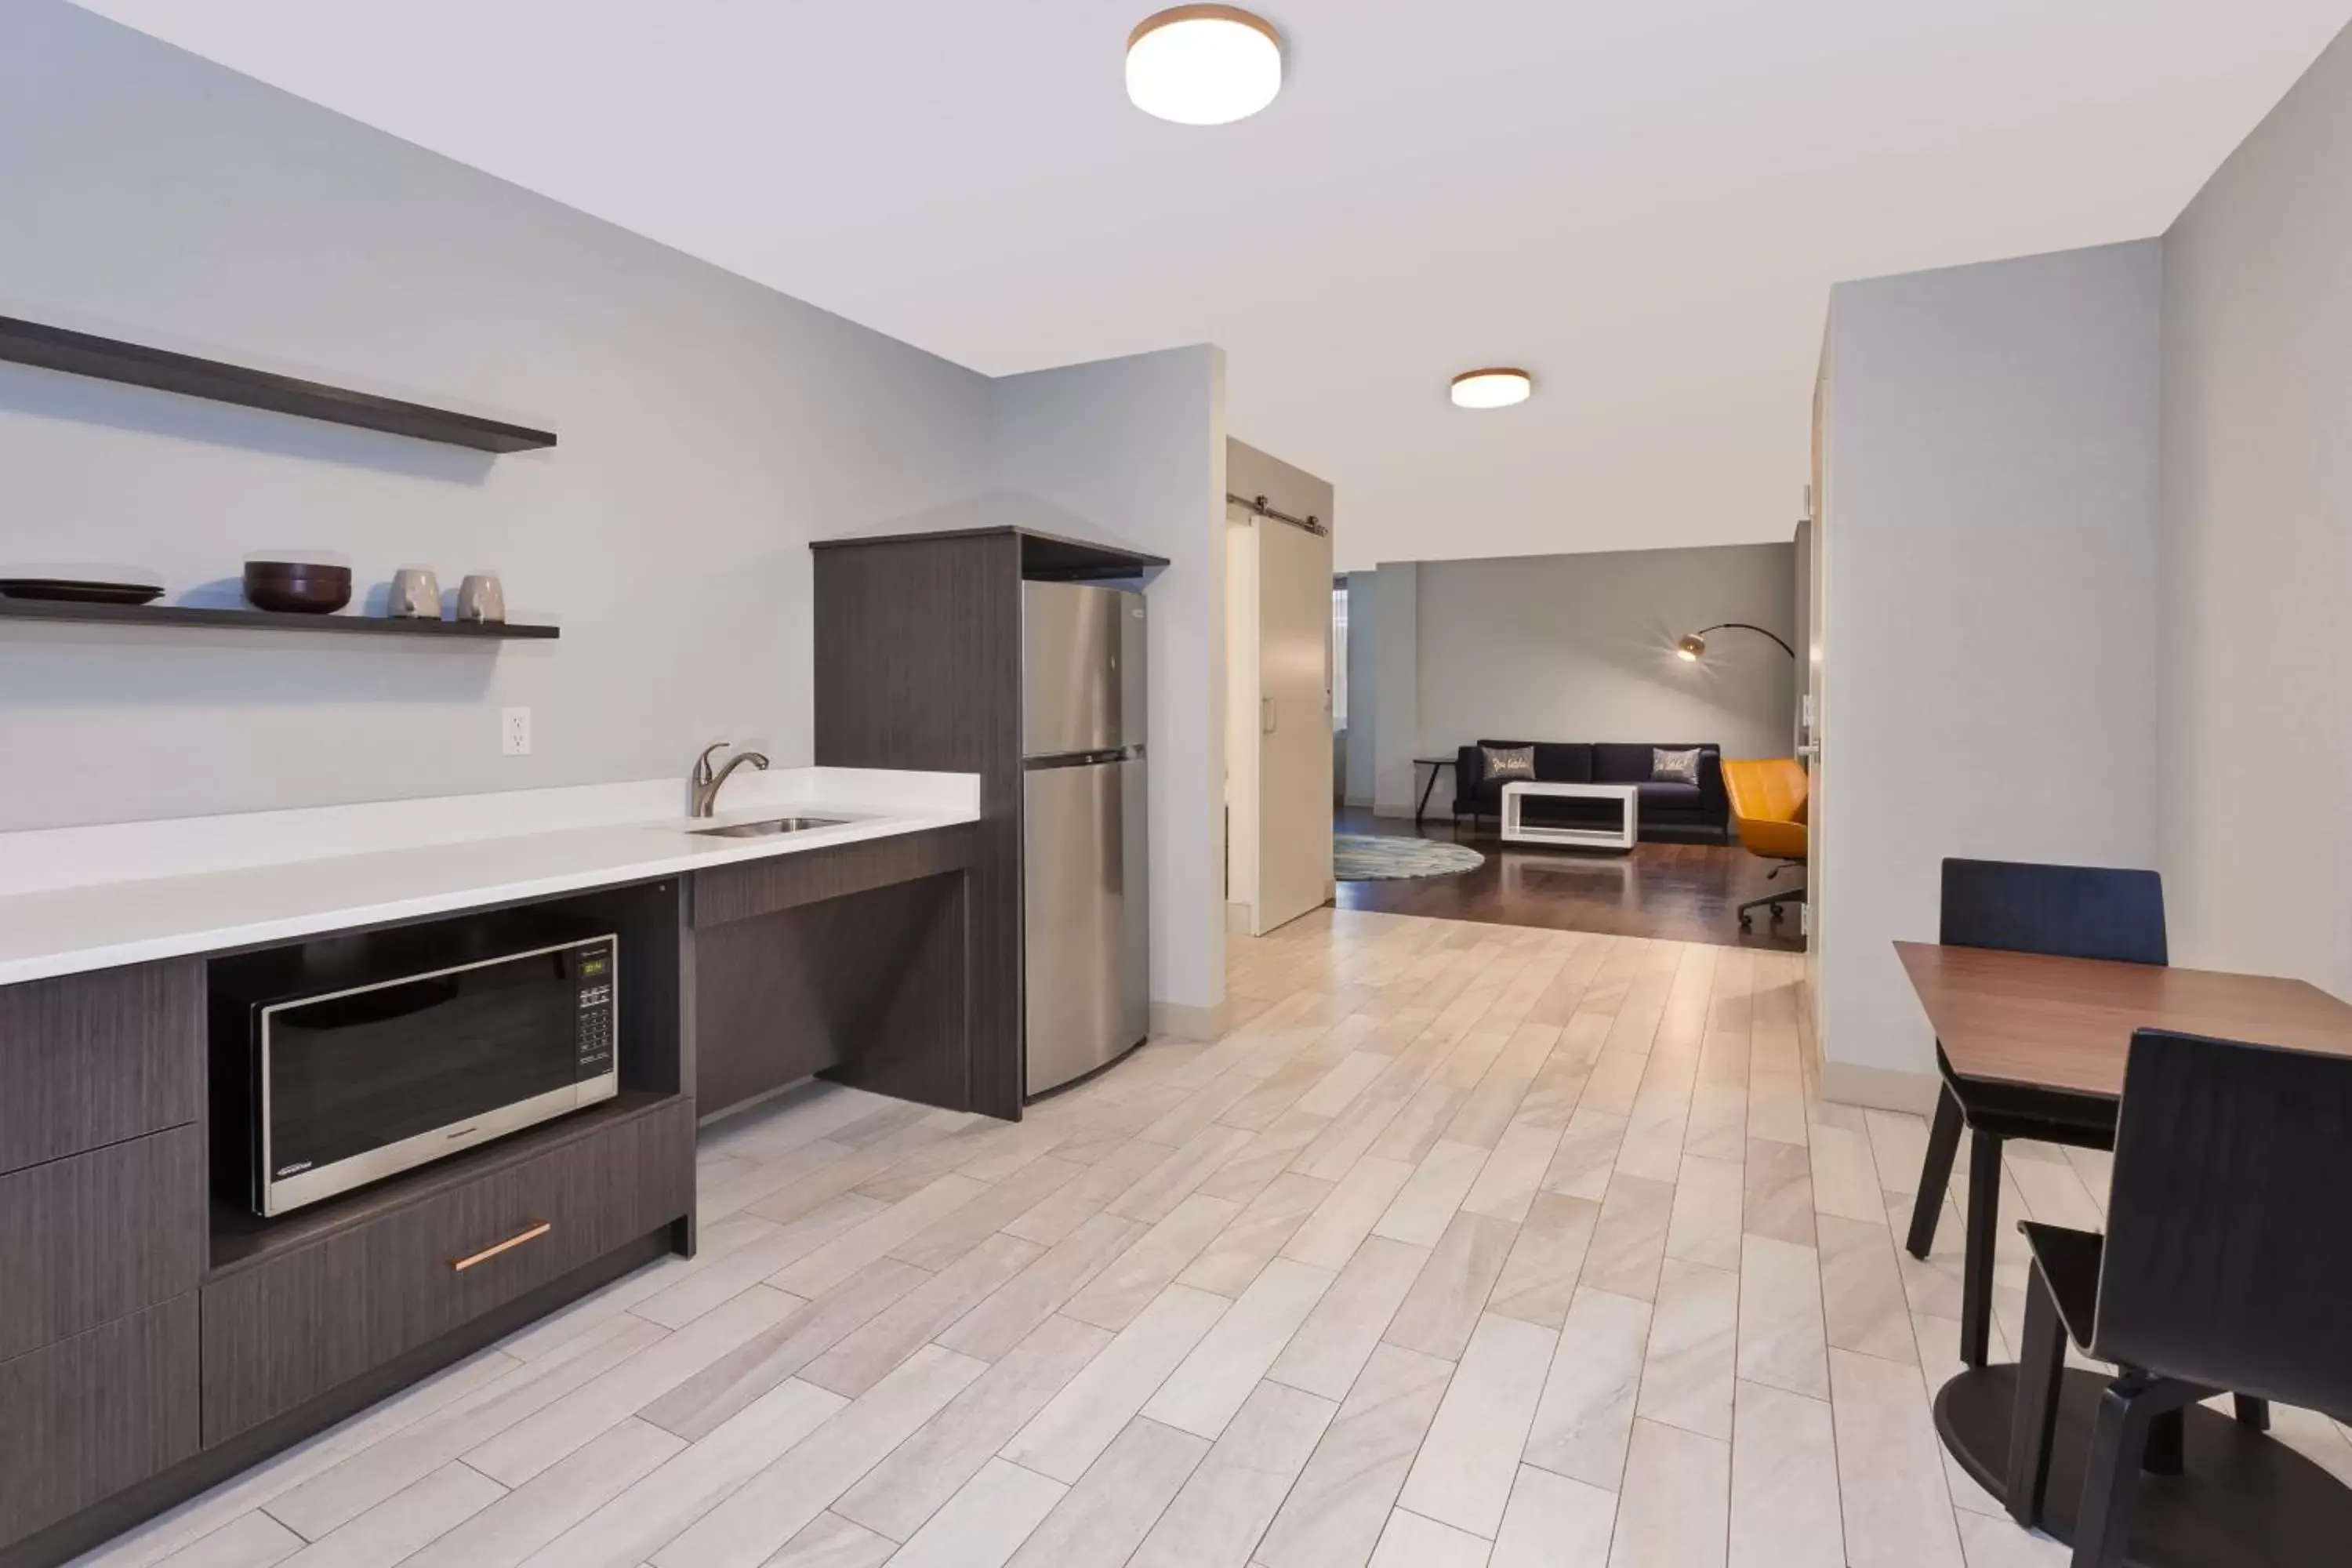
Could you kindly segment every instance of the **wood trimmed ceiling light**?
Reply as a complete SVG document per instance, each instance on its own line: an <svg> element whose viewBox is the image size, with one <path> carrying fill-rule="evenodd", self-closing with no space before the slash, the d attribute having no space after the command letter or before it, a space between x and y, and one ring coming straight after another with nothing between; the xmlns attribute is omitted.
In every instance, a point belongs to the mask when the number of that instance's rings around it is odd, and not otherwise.
<svg viewBox="0 0 2352 1568"><path fill-rule="evenodd" d="M1506 407L1524 402L1532 395L1532 378L1528 371L1514 367L1486 367L1461 373L1452 379L1450 399L1455 406L1471 409L1489 409Z"/></svg>
<svg viewBox="0 0 2352 1568"><path fill-rule="evenodd" d="M1224 4L1182 5L1153 15L1133 28L1128 42L1125 76L1129 97L1138 108L1158 118L1187 125L1218 125L1243 120L1265 108L1281 89L1283 71L1283 41L1272 25L1251 13Z"/></svg>

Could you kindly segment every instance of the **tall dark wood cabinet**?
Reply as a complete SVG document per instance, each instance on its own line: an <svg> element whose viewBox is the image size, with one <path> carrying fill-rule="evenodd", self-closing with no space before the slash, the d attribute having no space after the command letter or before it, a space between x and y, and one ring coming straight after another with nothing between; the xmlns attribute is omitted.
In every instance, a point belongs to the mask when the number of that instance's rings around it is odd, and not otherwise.
<svg viewBox="0 0 2352 1568"><path fill-rule="evenodd" d="M1129 580L1167 564L1160 558L1010 527L814 542L814 760L817 765L978 773L982 812L970 877L971 946L971 1108L992 1116L1018 1121L1024 1100L1021 703L1021 584L1025 580ZM888 1081L868 1080L865 1087L898 1094Z"/></svg>

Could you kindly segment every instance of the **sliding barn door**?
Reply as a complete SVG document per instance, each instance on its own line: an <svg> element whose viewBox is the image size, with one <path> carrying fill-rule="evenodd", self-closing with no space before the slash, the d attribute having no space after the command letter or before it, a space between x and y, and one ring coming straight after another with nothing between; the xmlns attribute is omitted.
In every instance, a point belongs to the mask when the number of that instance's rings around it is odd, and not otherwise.
<svg viewBox="0 0 2352 1568"><path fill-rule="evenodd" d="M1275 520L1255 519L1251 526L1257 546L1259 723L1257 843L1257 930L1270 931L1323 905L1332 892L1333 754L1331 693L1332 556L1330 539Z"/></svg>

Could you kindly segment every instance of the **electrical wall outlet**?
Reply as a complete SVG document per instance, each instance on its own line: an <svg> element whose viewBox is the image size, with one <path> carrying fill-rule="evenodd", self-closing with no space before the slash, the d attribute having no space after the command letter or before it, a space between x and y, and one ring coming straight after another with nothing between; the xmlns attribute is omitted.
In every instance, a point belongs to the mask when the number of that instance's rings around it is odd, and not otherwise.
<svg viewBox="0 0 2352 1568"><path fill-rule="evenodd" d="M530 755L532 749L531 711L528 707L512 707L502 710L501 727L501 753L509 756Z"/></svg>

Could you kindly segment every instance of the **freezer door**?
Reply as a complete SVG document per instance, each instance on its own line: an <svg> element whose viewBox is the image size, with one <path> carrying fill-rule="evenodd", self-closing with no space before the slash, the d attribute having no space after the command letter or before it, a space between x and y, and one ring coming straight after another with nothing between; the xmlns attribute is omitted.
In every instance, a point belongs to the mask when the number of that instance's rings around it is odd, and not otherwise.
<svg viewBox="0 0 2352 1568"><path fill-rule="evenodd" d="M1111 1061L1148 1033L1148 932L1143 870L1144 763L1135 761L1032 768L1024 773L1024 885L1026 1092L1034 1097Z"/></svg>
<svg viewBox="0 0 2352 1568"><path fill-rule="evenodd" d="M1122 734L1127 682L1122 670L1127 610L1140 605L1140 595L1082 584L1031 582L1023 584L1023 756L1038 757L1107 750L1130 743Z"/></svg>

